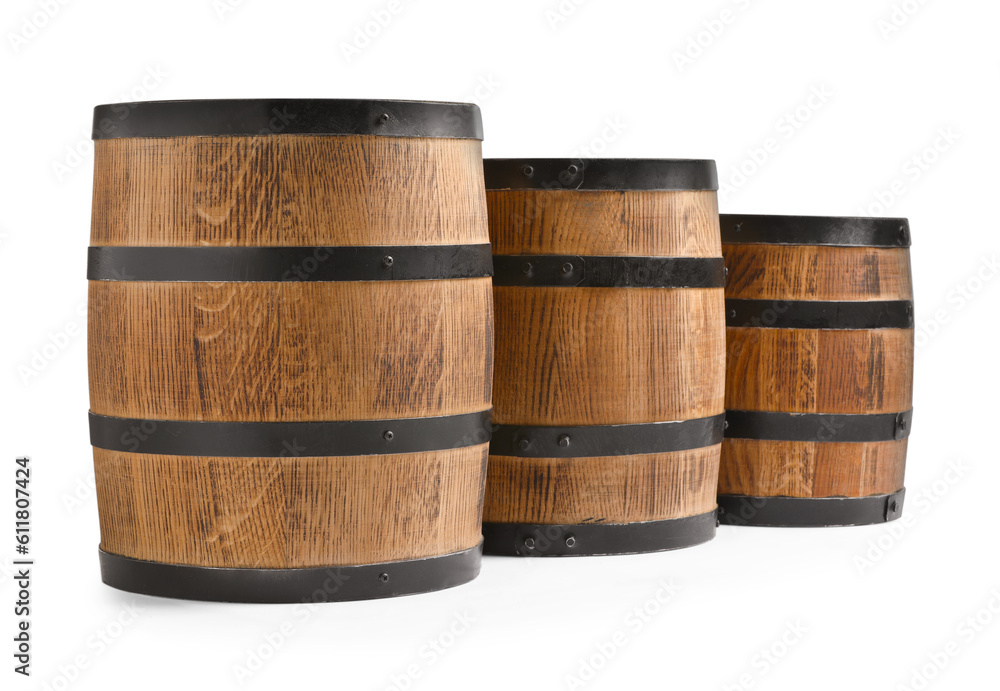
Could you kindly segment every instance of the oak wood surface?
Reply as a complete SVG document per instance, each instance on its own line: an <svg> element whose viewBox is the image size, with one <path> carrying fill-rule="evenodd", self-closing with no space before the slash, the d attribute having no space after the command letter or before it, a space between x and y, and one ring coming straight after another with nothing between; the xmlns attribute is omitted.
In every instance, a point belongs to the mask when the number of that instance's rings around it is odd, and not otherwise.
<svg viewBox="0 0 1000 691"><path fill-rule="evenodd" d="M714 510L720 448L715 445L698 449L667 453L622 456L555 459L491 456L487 476L486 500L483 520L487 522L519 522L549 524L612 523L641 522L701 514Z"/></svg>
<svg viewBox="0 0 1000 691"><path fill-rule="evenodd" d="M683 192L652 191L486 190L490 227L494 254L565 254L611 256L659 256L720 257L720 242L717 197L714 191L689 191Z"/></svg>
<svg viewBox="0 0 1000 691"><path fill-rule="evenodd" d="M410 281L251 283L91 282L89 320L91 410L97 414L155 419L255 421L355 420L452 415L490 408L492 349L491 280L481 279Z"/></svg>
<svg viewBox="0 0 1000 691"><path fill-rule="evenodd" d="M570 288L549 287L496 287L496 366L493 415L499 424L579 425L642 423L705 417L723 412L723 298L722 289Z"/></svg>
<svg viewBox="0 0 1000 691"><path fill-rule="evenodd" d="M841 496L855 497L892 493L902 488L907 440L863 443L811 442L793 442L739 439L724 439L719 479L719 493L758 496L824 497Z"/></svg>
<svg viewBox="0 0 1000 691"><path fill-rule="evenodd" d="M909 250L902 248L846 247L750 244L723 244L722 249L728 271L726 297L740 299L808 300L829 301L907 300L913 296L910 272Z"/></svg>
<svg viewBox="0 0 1000 691"><path fill-rule="evenodd" d="M480 141L463 139L345 136L272 135L256 137L114 138L95 142L92 245L179 246L226 246L471 244L488 242Z"/></svg>
<svg viewBox="0 0 1000 691"><path fill-rule="evenodd" d="M726 409L808 413L857 414L894 413L907 410L912 406L913 350L913 331L908 329L846 330L790 329L728 327L727 335Z"/></svg>
<svg viewBox="0 0 1000 691"><path fill-rule="evenodd" d="M169 563L236 568L289 568L376 563L433 556L472 548L481 540L480 525L483 486L488 444L459 449L408 454L340 457L219 458L124 453L94 448L99 510L102 529L102 550L139 559Z"/></svg>

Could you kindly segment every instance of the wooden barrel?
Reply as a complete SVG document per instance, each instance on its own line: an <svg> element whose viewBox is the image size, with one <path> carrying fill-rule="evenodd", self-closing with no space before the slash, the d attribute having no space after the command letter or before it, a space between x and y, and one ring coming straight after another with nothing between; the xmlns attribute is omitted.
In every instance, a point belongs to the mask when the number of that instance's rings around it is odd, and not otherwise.
<svg viewBox="0 0 1000 691"><path fill-rule="evenodd" d="M914 341L909 227L906 219L722 215L723 252L729 273L726 294L728 355L726 385L727 430L723 448L719 484L720 521L731 524L790 526L859 525L893 520L902 514L905 458L911 418Z"/></svg>
<svg viewBox="0 0 1000 691"><path fill-rule="evenodd" d="M716 168L713 161L597 159L591 160L486 160L487 201L494 256L494 295L496 310L496 363L494 383L494 435L491 443L483 526L486 553L510 555L595 555L666 550L705 542L716 534L715 494L723 421L724 344L723 295L724 272L719 239Z"/></svg>
<svg viewBox="0 0 1000 691"><path fill-rule="evenodd" d="M101 106L95 110L95 179L89 273L89 360L91 420L100 519L102 572L105 583L129 591L194 599L279 602L363 599L434 590L466 582L478 574L481 555L481 504L488 448L492 357L491 265L482 170L480 114L473 105L388 101L261 100L142 103Z"/></svg>

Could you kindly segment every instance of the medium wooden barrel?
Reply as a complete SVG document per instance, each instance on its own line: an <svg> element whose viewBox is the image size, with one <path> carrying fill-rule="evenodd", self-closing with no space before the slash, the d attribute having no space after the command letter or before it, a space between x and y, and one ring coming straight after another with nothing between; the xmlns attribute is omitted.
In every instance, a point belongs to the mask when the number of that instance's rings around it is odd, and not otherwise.
<svg viewBox="0 0 1000 691"><path fill-rule="evenodd" d="M911 419L914 342L912 291L909 254L910 234L907 219L722 215L723 252L729 273L726 294L728 355L726 385L727 426L719 479L720 521L731 524L789 526L859 525L893 520L902 514L905 459Z"/></svg>
<svg viewBox="0 0 1000 691"><path fill-rule="evenodd" d="M390 101L261 100L141 103L101 106L94 111L95 171L89 299L90 416L101 527L101 559L104 582L127 591L195 599L276 602L364 599L434 590L467 582L478 574L481 556L481 505L488 449L492 358L491 264L482 170L480 114L473 105Z"/></svg>
<svg viewBox="0 0 1000 691"><path fill-rule="evenodd" d="M724 273L719 240L716 167L713 161L597 159L593 160L486 160L487 202L494 255L496 323L496 363L494 385L494 435L491 443L483 526L486 553L527 556L616 554L666 550L711 540L717 524L715 495L723 422L724 345L723 294Z"/></svg>

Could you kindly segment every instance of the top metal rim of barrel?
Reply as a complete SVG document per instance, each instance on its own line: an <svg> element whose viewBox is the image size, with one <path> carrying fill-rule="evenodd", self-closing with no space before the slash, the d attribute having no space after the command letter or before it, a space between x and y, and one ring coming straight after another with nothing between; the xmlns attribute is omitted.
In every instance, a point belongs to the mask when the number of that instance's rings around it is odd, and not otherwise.
<svg viewBox="0 0 1000 691"><path fill-rule="evenodd" d="M152 101L98 105L94 108L93 139L194 137L203 136L264 136L282 134L307 135L365 135L414 138L483 139L481 109L470 103L394 100L343 99L211 99L195 100Z"/></svg>
<svg viewBox="0 0 1000 691"><path fill-rule="evenodd" d="M551 191L716 191L719 187L715 160L704 159L599 158L598 158L493 158L484 160L486 190L513 190L536 189Z"/></svg>
<svg viewBox="0 0 1000 691"><path fill-rule="evenodd" d="M734 214L720 214L720 222L723 244L776 244L780 245L903 248L911 247L911 239L908 219L894 217L814 216Z"/></svg>

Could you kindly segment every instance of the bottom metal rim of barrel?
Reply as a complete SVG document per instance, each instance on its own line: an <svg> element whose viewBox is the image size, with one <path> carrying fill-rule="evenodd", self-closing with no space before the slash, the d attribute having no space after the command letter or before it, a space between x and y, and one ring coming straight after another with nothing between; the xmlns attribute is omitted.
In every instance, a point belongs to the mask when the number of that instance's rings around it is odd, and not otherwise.
<svg viewBox="0 0 1000 691"><path fill-rule="evenodd" d="M543 524L499 523L483 523L484 554L502 556L595 556L636 554L674 550L704 543L715 537L717 522L716 511L686 517L654 521L629 523Z"/></svg>
<svg viewBox="0 0 1000 691"><path fill-rule="evenodd" d="M832 527L869 525L887 522L898 519L902 514L905 488L892 493L857 497L818 497L810 498L779 496L718 495L719 519L720 524L762 527Z"/></svg>
<svg viewBox="0 0 1000 691"><path fill-rule="evenodd" d="M173 564L140 560L99 550L103 583L115 588L134 593L172 598L207 601L251 603L339 602L393 597L436 591L464 584L474 579L480 572L482 548L482 541L476 547L462 551L420 559L371 564L284 569L224 568Z"/></svg>

